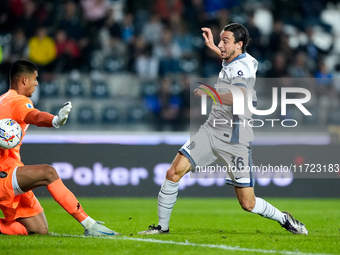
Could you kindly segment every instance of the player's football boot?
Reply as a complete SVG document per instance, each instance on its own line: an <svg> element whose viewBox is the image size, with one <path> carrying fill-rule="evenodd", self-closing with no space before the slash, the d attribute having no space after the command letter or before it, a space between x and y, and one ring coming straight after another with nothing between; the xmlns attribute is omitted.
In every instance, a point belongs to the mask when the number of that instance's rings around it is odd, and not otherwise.
<svg viewBox="0 0 340 255"><path fill-rule="evenodd" d="M143 231L136 233L139 234L170 234L169 229L164 231L160 229L162 228L161 227L160 225L156 226L155 225L155 224L151 225L150 225L148 230Z"/></svg>
<svg viewBox="0 0 340 255"><path fill-rule="evenodd" d="M84 235L87 236L112 236L121 235L121 234L114 231L102 225L105 223L99 221L95 221L97 222L92 225L92 226L87 229L85 229Z"/></svg>
<svg viewBox="0 0 340 255"><path fill-rule="evenodd" d="M281 212L286 215L286 221L283 225L282 223L281 226L290 232L294 234L308 234L308 230L306 228L304 224L299 221L295 219L294 218L289 212L283 211L285 212Z"/></svg>

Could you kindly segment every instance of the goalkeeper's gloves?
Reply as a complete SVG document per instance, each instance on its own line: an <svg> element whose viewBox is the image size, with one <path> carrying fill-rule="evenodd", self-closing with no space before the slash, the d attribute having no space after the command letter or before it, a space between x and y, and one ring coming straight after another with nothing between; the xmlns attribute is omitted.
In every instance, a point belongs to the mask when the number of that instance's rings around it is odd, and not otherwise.
<svg viewBox="0 0 340 255"><path fill-rule="evenodd" d="M68 115L71 110L72 106L71 102L69 101L67 101L59 111L58 115L55 116L52 121L52 125L56 128L58 129L60 126L65 124L68 118Z"/></svg>

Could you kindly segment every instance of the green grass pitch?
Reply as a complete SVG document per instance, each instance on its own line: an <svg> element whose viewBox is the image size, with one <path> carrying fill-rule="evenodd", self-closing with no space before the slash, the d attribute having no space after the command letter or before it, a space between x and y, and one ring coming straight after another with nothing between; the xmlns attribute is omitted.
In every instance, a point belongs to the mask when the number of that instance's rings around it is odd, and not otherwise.
<svg viewBox="0 0 340 255"><path fill-rule="evenodd" d="M157 217L157 198L121 198L78 198L87 213L93 218L105 222L106 226L123 234L119 237L106 238L82 237L84 228L70 216L51 198L40 199L49 224L50 235L14 236L0 235L0 254L75 254L79 255L96 254L210 254L340 254L340 203L338 199L274 199L270 198L266 200L282 210L287 210L304 223L309 231L309 236L293 235L280 227L278 223L244 211L240 207L236 199L217 199L183 198L179 197L173 211L170 223L170 235L143 236L135 234L139 231L147 229L148 225L158 222Z"/></svg>

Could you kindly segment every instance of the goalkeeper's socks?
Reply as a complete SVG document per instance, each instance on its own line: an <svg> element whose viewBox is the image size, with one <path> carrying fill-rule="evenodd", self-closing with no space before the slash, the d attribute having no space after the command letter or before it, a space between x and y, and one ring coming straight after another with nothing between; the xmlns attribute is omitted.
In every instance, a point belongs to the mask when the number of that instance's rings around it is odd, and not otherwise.
<svg viewBox="0 0 340 255"><path fill-rule="evenodd" d="M257 197L256 196L256 200L255 205L252 211L250 212L255 213L260 215L263 217L271 219L277 221L281 224L284 224L286 220L286 218L285 214L284 214L276 208L261 198Z"/></svg>
<svg viewBox="0 0 340 255"><path fill-rule="evenodd" d="M82 207L74 195L63 183L60 178L48 185L47 188L50 193L56 202L58 203L70 214L80 223L84 221L88 216L84 211Z"/></svg>
<svg viewBox="0 0 340 255"><path fill-rule="evenodd" d="M28 232L25 226L16 220L7 222L5 219L1 218L0 221L0 233L7 235L28 235Z"/></svg>
<svg viewBox="0 0 340 255"><path fill-rule="evenodd" d="M80 222L82 226L86 229L90 228L92 225L96 223L95 219L94 221L89 215L86 219Z"/></svg>
<svg viewBox="0 0 340 255"><path fill-rule="evenodd" d="M162 226L161 227L161 230L166 231L169 229L169 223L172 210L173 207L177 199L178 189L179 184L178 182L176 183L165 179L161 187L161 189L158 196L158 213L159 221L158 225Z"/></svg>

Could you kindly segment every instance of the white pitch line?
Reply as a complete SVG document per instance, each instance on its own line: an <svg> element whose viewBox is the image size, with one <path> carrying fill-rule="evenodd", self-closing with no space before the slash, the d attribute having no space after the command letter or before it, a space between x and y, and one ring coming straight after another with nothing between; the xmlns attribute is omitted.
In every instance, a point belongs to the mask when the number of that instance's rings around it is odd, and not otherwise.
<svg viewBox="0 0 340 255"><path fill-rule="evenodd" d="M136 238L120 236L112 237L114 236L90 236L76 235L72 235L53 233L52 232L48 234L50 235L60 237L66 237L89 238L94 238L109 239L122 240L135 241L153 243L166 244L170 244L188 246L200 247L209 248L215 248L225 250L242 251L249 252L270 253L268 254L276 253L288 255L330 255L332 254L320 253L308 253L288 251L271 250L259 249L244 248L237 246L231 246L220 244L222 245L207 244L193 243L187 242L189 241L183 242L169 241L165 240L151 239Z"/></svg>

